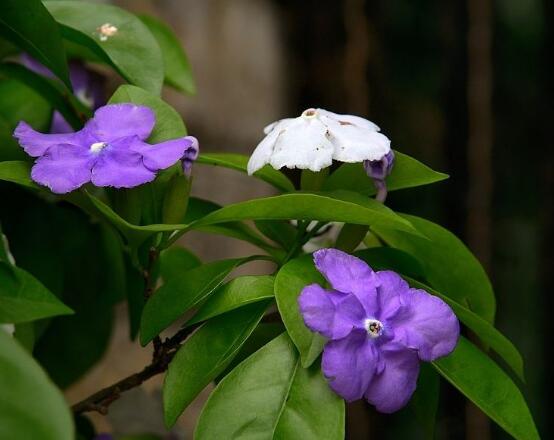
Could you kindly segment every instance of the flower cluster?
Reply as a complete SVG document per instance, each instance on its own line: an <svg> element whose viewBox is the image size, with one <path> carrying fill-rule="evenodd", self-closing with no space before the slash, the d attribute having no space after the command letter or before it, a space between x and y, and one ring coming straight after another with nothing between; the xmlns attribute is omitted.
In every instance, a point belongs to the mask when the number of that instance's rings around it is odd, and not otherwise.
<svg viewBox="0 0 554 440"><path fill-rule="evenodd" d="M459 335L459 322L450 307L440 299L422 290L410 288L400 276L391 271L375 272L362 260L335 249L323 249L314 253L314 261L317 268L325 277L333 289L327 290L316 284L305 286L299 298L300 309L307 327L329 339L325 347L322 360L322 369L332 389L349 402L364 397L381 412L390 413L402 408L409 400L415 389L419 370L419 361L432 361L453 351L457 343Z"/></svg>
<svg viewBox="0 0 554 440"><path fill-rule="evenodd" d="M190 172L190 161L196 157L198 150L198 143L196 139L189 136L151 145L145 142L155 125L155 116L153 111L147 107L131 104L115 104L101 107L79 132L56 134L43 134L33 130L26 122L20 122L14 131L14 135L27 154L37 159L30 175L34 181L48 187L55 193L61 194L70 192L89 182L101 187L131 188L154 180L157 172L168 167L183 159L185 172Z"/></svg>

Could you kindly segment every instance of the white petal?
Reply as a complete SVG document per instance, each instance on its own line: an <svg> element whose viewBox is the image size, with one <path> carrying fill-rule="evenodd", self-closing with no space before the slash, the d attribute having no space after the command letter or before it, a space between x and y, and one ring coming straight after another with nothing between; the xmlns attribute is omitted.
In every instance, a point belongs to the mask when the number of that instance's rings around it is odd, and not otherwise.
<svg viewBox="0 0 554 440"><path fill-rule="evenodd" d="M326 137L327 127L316 118L310 119L300 117L289 123L277 139L273 153L270 159L270 164L277 169L284 167L292 168L307 169L316 172L332 164L332 158L334 150L333 146Z"/></svg>
<svg viewBox="0 0 554 440"><path fill-rule="evenodd" d="M362 128L352 125L344 125L328 129L330 142L335 146L333 157L334 160L345 162L360 162L366 160L379 160L390 151L390 141L387 137L380 133L375 131Z"/></svg>
<svg viewBox="0 0 554 440"><path fill-rule="evenodd" d="M279 131L274 130L270 133L258 144L250 158L247 165L247 171L250 176L269 162L274 149L275 143L280 133Z"/></svg>
<svg viewBox="0 0 554 440"><path fill-rule="evenodd" d="M322 121L327 124L329 122L326 118L332 119L333 121L346 123L370 130L376 131L380 131L380 129L377 125L370 121L364 118L352 115L339 114L322 109L317 110L321 117Z"/></svg>
<svg viewBox="0 0 554 440"><path fill-rule="evenodd" d="M278 124L283 123L284 123L281 128L288 122L292 121L296 118L286 118L274 122L264 127L263 131L266 135L270 133Z"/></svg>

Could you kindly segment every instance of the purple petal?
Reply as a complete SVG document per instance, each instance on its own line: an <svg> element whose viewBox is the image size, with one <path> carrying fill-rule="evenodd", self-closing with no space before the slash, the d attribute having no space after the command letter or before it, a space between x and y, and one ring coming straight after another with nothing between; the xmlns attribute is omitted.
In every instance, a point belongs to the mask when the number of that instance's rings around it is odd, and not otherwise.
<svg viewBox="0 0 554 440"><path fill-rule="evenodd" d="M374 375L378 361L379 355L375 346L371 340L369 340L365 331L354 331L349 335L342 339L328 342L324 349L322 360L322 370L329 383L330 387L338 394L346 400L350 402L362 398L368 387Z"/></svg>
<svg viewBox="0 0 554 440"><path fill-rule="evenodd" d="M176 139L152 145L142 142L137 142L132 148L132 150L140 153L143 157L144 164L149 170L156 171L165 169L176 163L178 161L184 156L187 149L191 147L192 143L192 140L186 137Z"/></svg>
<svg viewBox="0 0 554 440"><path fill-rule="evenodd" d="M92 119L87 122L85 129L89 131L99 140L105 142L110 142L125 137L137 136L141 140L147 139L151 132L155 124L155 116L153 111L148 107L131 104L110 104L97 109Z"/></svg>
<svg viewBox="0 0 554 440"><path fill-rule="evenodd" d="M92 170L92 183L97 186L101 187L110 186L118 188L131 188L152 181L155 177L155 173L144 166L141 154L129 148L138 141L136 137L134 138L125 138L111 143L98 153L98 159Z"/></svg>
<svg viewBox="0 0 554 440"><path fill-rule="evenodd" d="M95 160L86 148L78 146L61 144L53 146L41 157L37 160L31 171L31 176L34 181L48 187L55 193L62 194L70 192L90 181L91 177L91 169Z"/></svg>
<svg viewBox="0 0 554 440"><path fill-rule="evenodd" d="M330 339L340 339L346 336L355 328L364 329L365 310L355 295L326 290L317 284L313 284L305 287L302 291L298 300L302 316L307 327L314 331L318 332Z"/></svg>
<svg viewBox="0 0 554 440"><path fill-rule="evenodd" d="M392 319L396 314L402 311L402 300L403 296L410 288L408 284L396 273L392 271L380 271L376 273L379 285L377 289L379 311L378 315L379 319L386 320Z"/></svg>
<svg viewBox="0 0 554 440"><path fill-rule="evenodd" d="M395 333L395 340L410 348L417 350L420 359L426 361L432 361L440 357L447 355L453 351L459 338L459 323L457 318L450 307L441 299L422 290L410 289L402 294L403 312L391 320Z"/></svg>
<svg viewBox="0 0 554 440"><path fill-rule="evenodd" d="M384 367L382 371L374 375L365 395L366 399L375 406L377 410L383 413L392 413L404 407L410 399L416 388L419 371L419 361L416 353L409 350L391 351L382 350L380 354Z"/></svg>
<svg viewBox="0 0 554 440"><path fill-rule="evenodd" d="M375 273L365 262L358 258L336 249L327 248L316 251L313 256L316 267L325 277L334 289L346 293L352 293L356 295L370 316L374 315L377 309L377 298L376 293L377 279Z"/></svg>
<svg viewBox="0 0 554 440"><path fill-rule="evenodd" d="M59 134L45 134L35 131L30 125L25 122L21 121L14 131L14 136L27 154L33 157L42 156L50 147L63 144L80 145L81 137L79 132L75 133Z"/></svg>

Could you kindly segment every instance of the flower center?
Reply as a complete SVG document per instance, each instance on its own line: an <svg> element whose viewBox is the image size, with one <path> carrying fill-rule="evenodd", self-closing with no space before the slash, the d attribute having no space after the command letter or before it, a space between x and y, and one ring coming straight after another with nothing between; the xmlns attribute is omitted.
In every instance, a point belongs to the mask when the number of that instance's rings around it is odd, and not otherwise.
<svg viewBox="0 0 554 440"><path fill-rule="evenodd" d="M302 117L307 118L309 119L314 118L317 116L317 112L316 109L312 108L306 110L302 113Z"/></svg>
<svg viewBox="0 0 554 440"><path fill-rule="evenodd" d="M375 338L379 337L382 333L383 329L383 324L379 321L375 319L366 319L365 322L365 328L367 332L370 337Z"/></svg>
<svg viewBox="0 0 554 440"><path fill-rule="evenodd" d="M96 142L90 145L90 151L93 153L98 153L108 145L106 142Z"/></svg>

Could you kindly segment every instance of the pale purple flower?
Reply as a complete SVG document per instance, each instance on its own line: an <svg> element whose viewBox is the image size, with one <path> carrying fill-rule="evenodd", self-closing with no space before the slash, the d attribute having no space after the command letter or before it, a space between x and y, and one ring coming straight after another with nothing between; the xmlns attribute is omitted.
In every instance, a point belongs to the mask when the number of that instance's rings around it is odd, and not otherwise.
<svg viewBox="0 0 554 440"><path fill-rule="evenodd" d="M190 177L192 170L192 166L194 162L199 156L199 143L197 139L192 136L187 136L192 142L188 148L185 151L181 159L182 166L184 174L188 177Z"/></svg>
<svg viewBox="0 0 554 440"><path fill-rule="evenodd" d="M103 76L87 68L85 64L78 60L73 60L69 62L69 75L74 94L80 102L92 110L95 110L106 103L104 91L104 84L105 80ZM48 78L55 79L55 75L47 68L32 57L24 53L21 57L21 61L24 66L33 71ZM51 124L50 133L69 133L73 131L72 127L58 111L54 111Z"/></svg>
<svg viewBox="0 0 554 440"><path fill-rule="evenodd" d="M399 410L408 402L416 387L420 361L432 361L453 351L457 343L459 335L459 322L449 306L440 299L422 290L410 288L400 276L391 271L374 272L366 263L355 257L335 249L323 249L314 253L314 264L332 286L327 290L316 284L305 286L299 298L300 310L308 327L329 339L324 349L322 360L322 370L332 389L347 401L354 401L364 397L381 412L389 413Z"/></svg>
<svg viewBox="0 0 554 440"><path fill-rule="evenodd" d="M391 172L394 165L395 156L393 150L391 150L379 160L366 160L363 164L368 177L372 178L377 191L376 199L382 202L384 202L387 196L387 189L385 179Z"/></svg>
<svg viewBox="0 0 554 440"><path fill-rule="evenodd" d="M179 161L194 142L193 137L184 137L152 145L145 142L155 125L155 116L153 111L147 107L127 103L109 105L99 108L94 115L79 132L64 134L43 134L33 130L26 122L20 122L14 131L14 135L27 154L37 158L30 175L34 181L48 187L55 193L68 193L89 182L101 187L131 188L154 180L157 171L167 168Z"/></svg>

